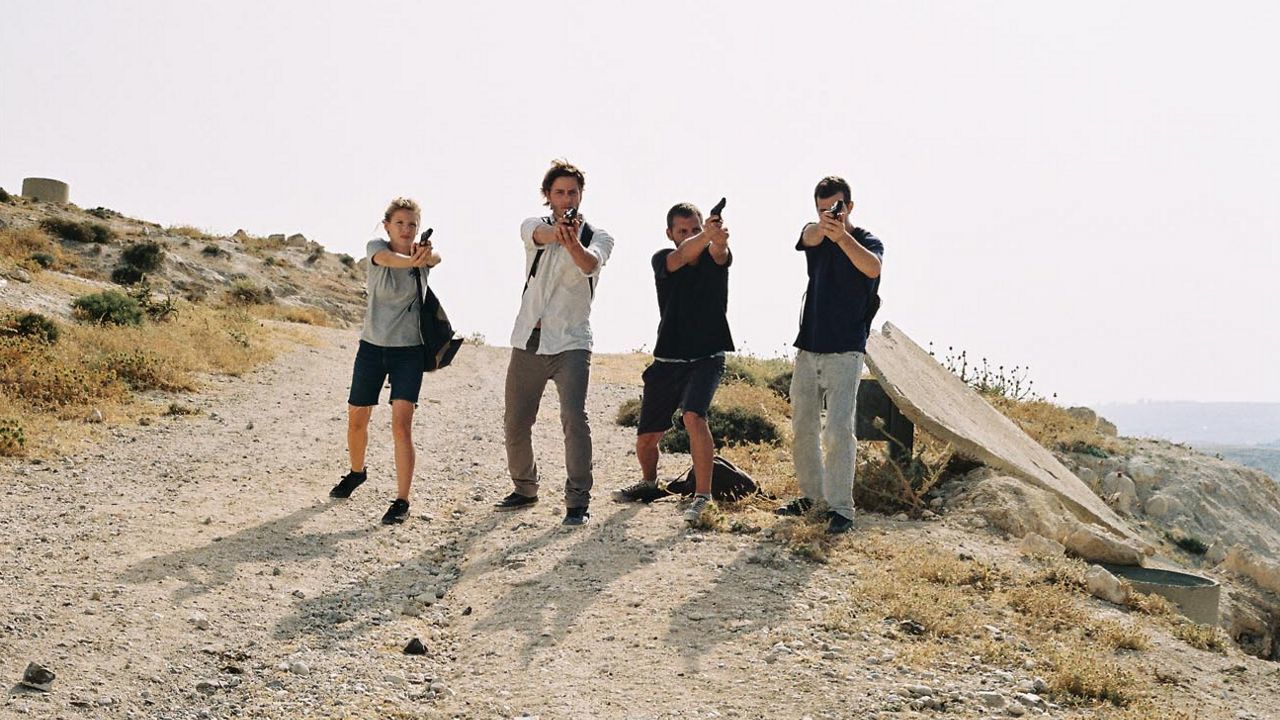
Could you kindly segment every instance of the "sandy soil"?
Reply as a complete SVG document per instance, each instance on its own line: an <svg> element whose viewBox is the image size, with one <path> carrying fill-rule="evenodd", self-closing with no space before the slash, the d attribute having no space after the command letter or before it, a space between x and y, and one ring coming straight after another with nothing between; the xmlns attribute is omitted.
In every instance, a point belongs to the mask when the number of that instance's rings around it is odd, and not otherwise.
<svg viewBox="0 0 1280 720"><path fill-rule="evenodd" d="M939 711L908 708L906 686L927 685L949 701L946 716L1008 717L972 699L979 690L1006 692L1035 681L1037 668L1003 674L958 657L928 672L895 665L893 639L877 634L849 635L822 630L822 605L858 581L855 569L798 561L763 536L692 532L682 525L675 501L640 507L609 503L607 492L635 479L633 434L611 422L616 406L639 390L617 366L601 372L590 394L597 488L591 524L581 529L561 528L562 452L553 391L547 394L534 439L546 483L538 506L515 513L493 513L489 505L508 491L501 431L501 394L508 349L466 346L454 368L429 376L415 425L419 458L411 521L389 529L376 523L394 493L388 410L376 411L369 459L370 481L345 502L325 495L345 469L345 393L356 340L353 330L315 330L317 344L297 347L248 377L210 379L207 391L182 399L201 413L109 428L92 448L55 462L3 461L9 490L0 509L0 665L11 688L0 704L0 717L151 717L800 718L926 717ZM1178 702L1205 718L1280 718L1275 665L1239 655L1215 656L1173 643L1150 652L1183 678ZM913 543L925 538L1000 552L997 543L943 523L898 523L868 515L859 530ZM15 685L28 661L42 662L59 675L48 694ZM1045 707L1028 709L1030 716L1099 717L1094 710ZM426 645L427 655L407 656L400 650L414 636ZM683 460L666 459L664 474L682 469Z"/></svg>

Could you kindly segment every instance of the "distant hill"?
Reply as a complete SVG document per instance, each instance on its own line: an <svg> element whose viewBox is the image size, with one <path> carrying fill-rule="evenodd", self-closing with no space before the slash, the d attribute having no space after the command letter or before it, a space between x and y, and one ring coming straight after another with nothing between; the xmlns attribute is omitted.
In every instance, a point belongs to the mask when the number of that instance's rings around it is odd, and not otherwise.
<svg viewBox="0 0 1280 720"><path fill-rule="evenodd" d="M1150 437L1199 445L1267 445L1280 451L1280 403L1137 402L1095 405L1093 409L1116 425L1121 435L1135 437Z"/></svg>

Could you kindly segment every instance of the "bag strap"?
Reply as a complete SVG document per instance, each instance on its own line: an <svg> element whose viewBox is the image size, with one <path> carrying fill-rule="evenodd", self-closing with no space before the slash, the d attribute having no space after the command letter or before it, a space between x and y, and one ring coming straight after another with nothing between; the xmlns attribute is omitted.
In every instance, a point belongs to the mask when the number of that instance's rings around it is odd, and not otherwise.
<svg viewBox="0 0 1280 720"><path fill-rule="evenodd" d="M536 275L537 270L546 248L541 246L537 251L524 285L522 290L522 294L527 290L529 283ZM580 241L584 247L588 247L594 236L594 231L589 223L584 223L582 229ZM590 291L592 298L594 297L594 277L588 278ZM551 217L542 217L542 221L549 225L554 225Z"/></svg>

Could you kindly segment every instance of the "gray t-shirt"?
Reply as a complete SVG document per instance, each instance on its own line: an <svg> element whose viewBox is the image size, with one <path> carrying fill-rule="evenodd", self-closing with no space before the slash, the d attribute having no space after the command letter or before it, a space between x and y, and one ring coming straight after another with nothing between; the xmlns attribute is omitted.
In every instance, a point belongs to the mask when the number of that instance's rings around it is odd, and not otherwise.
<svg viewBox="0 0 1280 720"><path fill-rule="evenodd" d="M368 299L360 340L382 347L403 347L423 344L419 319L421 304L418 294L418 284L411 272L412 268L391 268L374 264L373 258L376 253L391 249L387 240L375 239L367 242L366 255L368 261L367 290ZM424 290L427 284L428 268L420 268Z"/></svg>

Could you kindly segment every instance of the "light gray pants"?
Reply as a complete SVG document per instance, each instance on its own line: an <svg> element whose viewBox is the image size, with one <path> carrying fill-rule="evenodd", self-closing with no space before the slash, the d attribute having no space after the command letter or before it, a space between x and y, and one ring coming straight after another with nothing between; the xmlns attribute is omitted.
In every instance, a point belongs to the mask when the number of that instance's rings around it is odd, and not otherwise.
<svg viewBox="0 0 1280 720"><path fill-rule="evenodd" d="M797 355L790 389L793 415L792 422L794 435L793 456L798 484L805 497L811 500L825 500L831 510L849 519L855 517L852 492L857 445L854 435L854 418L857 394L863 363L863 354L859 352L831 353L816 353L800 350ZM824 401L826 406L825 425L821 419Z"/></svg>
<svg viewBox="0 0 1280 720"><path fill-rule="evenodd" d="M591 354L589 350L571 350L552 355L537 355L540 331L534 330L525 349L513 348L506 378L504 423L506 449L509 471L517 494L535 497L538 493L538 470L532 446L531 431L536 419L542 395L548 379L555 383L559 399L561 423L563 427L567 476L565 495L566 508L588 507L593 482L591 434L585 409Z"/></svg>

